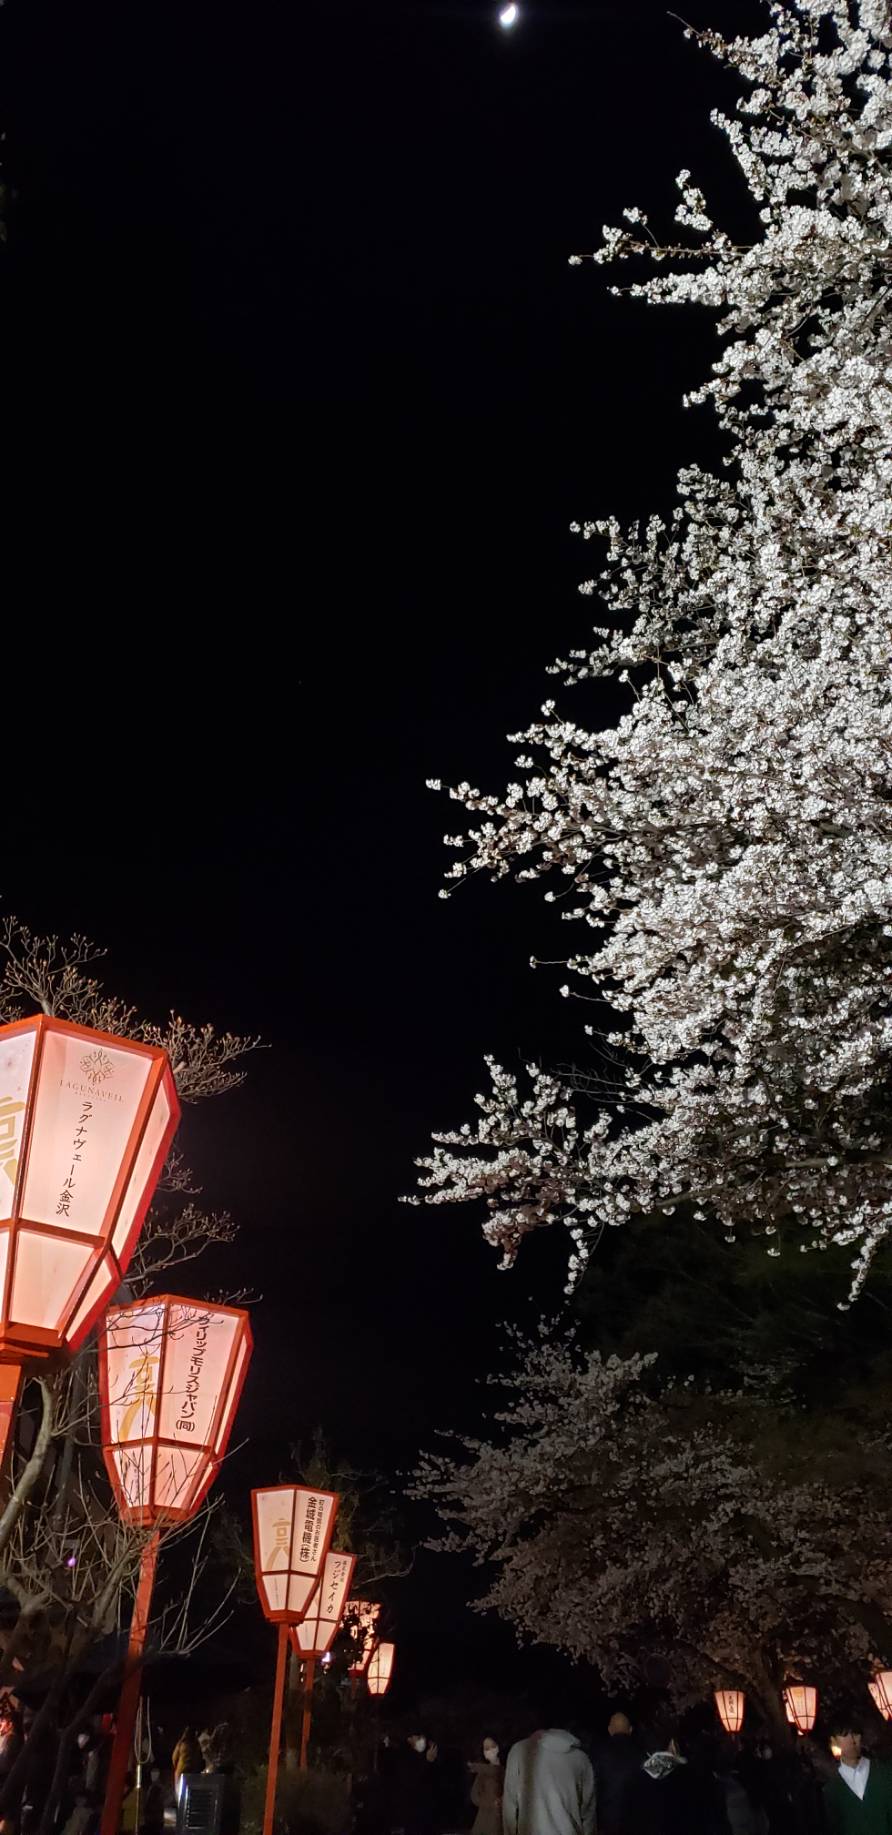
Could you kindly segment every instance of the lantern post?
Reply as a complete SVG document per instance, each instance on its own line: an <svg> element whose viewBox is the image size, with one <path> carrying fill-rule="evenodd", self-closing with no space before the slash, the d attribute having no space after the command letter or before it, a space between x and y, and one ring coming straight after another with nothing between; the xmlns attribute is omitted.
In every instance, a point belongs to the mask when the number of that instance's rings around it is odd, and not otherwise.
<svg viewBox="0 0 892 1835"><path fill-rule="evenodd" d="M141 1689L141 1672L161 1533L194 1517L215 1478L225 1453L254 1344L247 1312L173 1296L152 1297L129 1306L109 1308L99 1334L99 1368L103 1455L123 1524L150 1532L143 1547L100 1835L117 1835Z"/></svg>
<svg viewBox="0 0 892 1835"><path fill-rule="evenodd" d="M7 1450L25 1369L77 1351L122 1282L181 1113L167 1054L159 1048L40 1015L0 1027L0 1463Z"/></svg>
<svg viewBox="0 0 892 1835"><path fill-rule="evenodd" d="M356 1557L339 1551L330 1551L326 1558L321 1581L304 1619L290 1631L292 1650L304 1663L303 1698L299 1768L304 1771L307 1766L312 1714L312 1697L317 1661L327 1655L340 1626L356 1563Z"/></svg>
<svg viewBox="0 0 892 1835"><path fill-rule="evenodd" d="M277 1652L263 1828L263 1835L273 1835L289 1633L301 1624L318 1589L328 1554L340 1498L338 1494L304 1487L283 1485L252 1491L255 1575L260 1602L266 1619L278 1626Z"/></svg>

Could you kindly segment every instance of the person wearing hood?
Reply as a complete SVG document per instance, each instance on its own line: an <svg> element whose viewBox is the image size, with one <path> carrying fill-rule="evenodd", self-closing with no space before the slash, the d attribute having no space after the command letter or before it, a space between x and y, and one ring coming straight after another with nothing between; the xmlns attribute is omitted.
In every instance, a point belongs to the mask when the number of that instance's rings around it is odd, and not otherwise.
<svg viewBox="0 0 892 1835"><path fill-rule="evenodd" d="M546 1729L514 1744L509 1751L506 1765L502 1806L504 1835L596 1835L596 1798L594 1774L591 1763L577 1738L565 1729Z"/></svg>
<svg viewBox="0 0 892 1835"><path fill-rule="evenodd" d="M668 1740L664 1749L653 1752L644 1762L626 1794L624 1809L624 1829L631 1835L731 1835L723 1800L713 1775L704 1768L688 1762L682 1755L676 1739Z"/></svg>
<svg viewBox="0 0 892 1835"><path fill-rule="evenodd" d="M609 1720L606 1740L599 1745L594 1755L598 1824L599 1835L621 1835L625 1826L624 1809L626 1795L643 1762L644 1754L634 1738L632 1723L624 1712L615 1712Z"/></svg>

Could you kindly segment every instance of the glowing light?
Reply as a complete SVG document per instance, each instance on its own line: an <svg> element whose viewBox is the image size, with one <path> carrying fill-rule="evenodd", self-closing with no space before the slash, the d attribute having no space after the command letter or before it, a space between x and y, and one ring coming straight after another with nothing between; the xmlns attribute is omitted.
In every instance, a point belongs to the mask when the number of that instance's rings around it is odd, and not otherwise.
<svg viewBox="0 0 892 1835"><path fill-rule="evenodd" d="M511 3L507 5L500 11L498 16L500 26L505 30L510 30L516 23L519 16L519 7L511 1Z"/></svg>

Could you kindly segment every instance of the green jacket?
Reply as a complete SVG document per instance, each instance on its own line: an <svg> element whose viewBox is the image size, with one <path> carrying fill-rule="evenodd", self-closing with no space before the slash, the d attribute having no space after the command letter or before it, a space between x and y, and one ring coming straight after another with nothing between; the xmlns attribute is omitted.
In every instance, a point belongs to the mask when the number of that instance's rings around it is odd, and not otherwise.
<svg viewBox="0 0 892 1835"><path fill-rule="evenodd" d="M831 1835L892 1835L892 1770L881 1762L871 1758L868 1780L863 1799L859 1799L839 1775L825 1785L824 1797L827 1821Z"/></svg>

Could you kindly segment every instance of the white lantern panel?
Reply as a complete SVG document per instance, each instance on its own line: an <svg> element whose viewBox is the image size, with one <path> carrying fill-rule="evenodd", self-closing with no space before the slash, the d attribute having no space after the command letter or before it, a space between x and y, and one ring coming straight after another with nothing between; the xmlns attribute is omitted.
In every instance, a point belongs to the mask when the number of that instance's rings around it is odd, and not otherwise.
<svg viewBox="0 0 892 1835"><path fill-rule="evenodd" d="M77 1312L68 1329L68 1341L76 1347L78 1336L88 1316L103 1296L112 1297L119 1281L118 1271L106 1255L92 1277Z"/></svg>
<svg viewBox="0 0 892 1835"><path fill-rule="evenodd" d="M153 1061L139 1052L122 1050L108 1044L92 1044L78 1036L46 1031L34 1104L34 1120L20 1210L27 1219L94 1235L101 1230Z"/></svg>
<svg viewBox="0 0 892 1835"><path fill-rule="evenodd" d="M17 1235L15 1262L9 1312L11 1323L21 1322L49 1330L59 1329L75 1291L89 1264L92 1252L90 1246L53 1235L43 1235L20 1228Z"/></svg>
<svg viewBox="0 0 892 1835"><path fill-rule="evenodd" d="M125 1251L127 1240L139 1206L145 1194L146 1186L170 1121L171 1105L163 1081L158 1088L136 1157L132 1173L122 1201L112 1239L112 1247L119 1258Z"/></svg>
<svg viewBox="0 0 892 1835"><path fill-rule="evenodd" d="M37 1031L32 1030L6 1038L0 1048L0 1217L7 1218L11 1212L20 1155L25 1112Z"/></svg>
<svg viewBox="0 0 892 1835"><path fill-rule="evenodd" d="M159 1510L186 1508L193 1492L207 1471L206 1458L203 1449L172 1447L161 1444L158 1449L153 1501L155 1508Z"/></svg>
<svg viewBox="0 0 892 1835"><path fill-rule="evenodd" d="M119 1315L110 1322L108 1329L106 1361L109 1417L109 1437L112 1445L143 1439L154 1433L161 1350L164 1340L164 1306L148 1302Z"/></svg>
<svg viewBox="0 0 892 1835"><path fill-rule="evenodd" d="M211 1443L214 1421L240 1320L229 1314L214 1315L201 1307L178 1304L169 1307L162 1371L162 1389L158 1430L162 1439L173 1440L185 1447L202 1447Z"/></svg>
<svg viewBox="0 0 892 1835"><path fill-rule="evenodd" d="M113 1455L122 1497L127 1508L134 1511L149 1510L151 1502L152 1461L154 1449L151 1443L113 1450Z"/></svg>
<svg viewBox="0 0 892 1835"><path fill-rule="evenodd" d="M307 1615L296 1629L298 1648L307 1655L322 1655L330 1648L338 1629L355 1566L355 1557L342 1552L330 1552L326 1559L319 1587L311 1602Z"/></svg>
<svg viewBox="0 0 892 1835"><path fill-rule="evenodd" d="M214 1449L217 1454L227 1443L233 1419L240 1397L241 1386L244 1378L245 1368L250 1356L250 1351L247 1339L244 1335L236 1358L232 1381L229 1388L226 1406L215 1435Z"/></svg>

